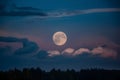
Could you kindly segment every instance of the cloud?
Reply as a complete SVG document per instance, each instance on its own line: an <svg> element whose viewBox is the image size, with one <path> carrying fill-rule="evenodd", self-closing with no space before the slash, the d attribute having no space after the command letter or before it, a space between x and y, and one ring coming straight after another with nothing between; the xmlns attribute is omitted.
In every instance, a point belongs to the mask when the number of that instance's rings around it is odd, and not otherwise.
<svg viewBox="0 0 120 80"><path fill-rule="evenodd" d="M92 55L96 54L94 55L99 54L103 53L103 48L101 47L96 47L98 48L94 48L91 52L94 54Z"/></svg>
<svg viewBox="0 0 120 80"><path fill-rule="evenodd" d="M75 56L78 55L85 53L90 53L90 50L86 48L81 48L77 50L76 50L73 55Z"/></svg>
<svg viewBox="0 0 120 80"><path fill-rule="evenodd" d="M31 7L18 7L14 4L10 4L12 5L0 5L0 16L47 16L47 14L43 12L39 9Z"/></svg>
<svg viewBox="0 0 120 80"><path fill-rule="evenodd" d="M47 12L43 12L47 15L45 16L41 16L37 15L31 18L60 18L58 17L62 18L60 17L66 17L79 15L90 14L95 13L99 13L112 12L120 12L120 8L96 8L94 9L93 7L93 9L79 10L68 11L68 10L57 11Z"/></svg>
<svg viewBox="0 0 120 80"><path fill-rule="evenodd" d="M25 39L20 39L13 37L6 37L0 36L0 42L23 42L27 40Z"/></svg>
<svg viewBox="0 0 120 80"><path fill-rule="evenodd" d="M0 4L0 16L32 16L32 18L49 18L62 17L73 16L87 14L93 13L97 13L112 12L120 12L120 8L97 8L82 10L76 10L70 11L66 10L62 11L64 10L60 11L56 11L48 12L44 12L37 8L29 7L18 7L14 4L8 4L10 5L6 4L8 5L4 4Z"/></svg>
<svg viewBox="0 0 120 80"><path fill-rule="evenodd" d="M98 47L96 48L95 48L92 50L91 51L92 54L95 55L100 55L102 57L109 57L116 58L117 56L117 52L115 50L107 48L102 47Z"/></svg>
<svg viewBox="0 0 120 80"><path fill-rule="evenodd" d="M40 50L36 55L33 55L39 59L46 59L47 58L49 53L48 52L44 50Z"/></svg>
<svg viewBox="0 0 120 80"><path fill-rule="evenodd" d="M63 55L73 55L74 49L72 48L68 48L63 51L62 52Z"/></svg>
<svg viewBox="0 0 120 80"><path fill-rule="evenodd" d="M51 17L62 17L71 16L80 15L94 13L98 13L111 12L120 12L120 8L98 8L94 9L90 9L84 10L79 10L67 11L68 10L64 11L58 12L60 11L56 12L48 12L48 16Z"/></svg>
<svg viewBox="0 0 120 80"><path fill-rule="evenodd" d="M105 45L101 45L101 46L90 49L88 48L80 48L76 50L72 48L67 48L61 52L57 51L58 50L48 51L49 54L47 55L51 57L58 55L61 56L59 55L66 56L74 56L75 57L79 55L83 55L85 53L86 54L87 53L94 56L99 56L105 58L114 58L114 59L118 57L118 51L116 49L109 47L111 46Z"/></svg>
<svg viewBox="0 0 120 80"><path fill-rule="evenodd" d="M50 50L52 51L48 51L48 56L51 56L49 57L60 55L60 52L57 50Z"/></svg>
<svg viewBox="0 0 120 80"><path fill-rule="evenodd" d="M14 53L17 54L23 54L34 53L39 49L38 45L34 42L30 41L27 39L23 39L12 37L0 37L0 42L4 44L3 45L4 45L6 41L6 44L12 43L12 44L16 42L23 44L22 45L22 47L17 49ZM1 47L2 49L2 46ZM5 46L3 46L3 47L4 47Z"/></svg>
<svg viewBox="0 0 120 80"><path fill-rule="evenodd" d="M37 44L33 42L28 42L24 43L22 48L20 48L14 52L16 53L14 54L25 54L36 53L36 52L38 49L39 48Z"/></svg>
<svg viewBox="0 0 120 80"><path fill-rule="evenodd" d="M0 57L2 55L6 55L7 53L7 55L11 53L11 47L7 46L0 46Z"/></svg>
<svg viewBox="0 0 120 80"><path fill-rule="evenodd" d="M103 8L99 9L92 9L84 10L82 11L86 14L91 13L93 13L106 12L120 12L120 8Z"/></svg>
<svg viewBox="0 0 120 80"><path fill-rule="evenodd" d="M118 53L117 52L117 51L111 48L103 46L98 47L94 48L91 50L87 48L81 48L77 50L71 49L67 48L69 49L66 49L61 53L65 52L64 53L64 54L74 56L76 56L86 53L88 53L92 55L98 55L105 58L111 58L109 57L114 58L116 58ZM63 55L63 54L62 54L62 55Z"/></svg>
<svg viewBox="0 0 120 80"><path fill-rule="evenodd" d="M60 52L56 50L52 51L48 51L49 55L47 56L51 56L49 57L59 55L68 56L72 56L77 57L75 56L81 55L85 53L86 54L87 53L94 56L99 56L105 58L114 58L114 59L118 57L118 51L116 50L117 49L112 47L111 49L111 46L107 45L101 45L101 46L89 49L90 48L80 48L76 50L72 48L67 48L61 52Z"/></svg>

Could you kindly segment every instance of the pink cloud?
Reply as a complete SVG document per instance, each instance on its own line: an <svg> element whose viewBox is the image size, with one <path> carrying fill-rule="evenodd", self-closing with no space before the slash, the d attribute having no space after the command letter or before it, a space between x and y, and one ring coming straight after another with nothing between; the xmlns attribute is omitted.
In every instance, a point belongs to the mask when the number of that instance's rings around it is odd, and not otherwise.
<svg viewBox="0 0 120 80"><path fill-rule="evenodd" d="M74 49L72 48L69 48L65 49L63 52L62 50L62 54L71 55L73 55Z"/></svg>
<svg viewBox="0 0 120 80"><path fill-rule="evenodd" d="M117 54L117 52L115 50L107 48L99 47L95 48L90 52L94 55L100 55L102 57L107 57L105 58L109 57L116 58Z"/></svg>
<svg viewBox="0 0 120 80"><path fill-rule="evenodd" d="M52 50L47 52L50 53L47 55L51 57L60 55L60 52L57 50Z"/></svg>
<svg viewBox="0 0 120 80"><path fill-rule="evenodd" d="M73 55L75 56L78 55L85 53L83 52L90 53L90 50L86 48L79 48L81 49L76 50Z"/></svg>

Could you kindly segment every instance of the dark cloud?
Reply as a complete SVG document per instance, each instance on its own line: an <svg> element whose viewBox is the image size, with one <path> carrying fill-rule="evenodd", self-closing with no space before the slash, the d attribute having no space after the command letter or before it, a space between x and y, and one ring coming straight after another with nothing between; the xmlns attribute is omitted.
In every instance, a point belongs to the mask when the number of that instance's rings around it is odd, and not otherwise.
<svg viewBox="0 0 120 80"><path fill-rule="evenodd" d="M0 5L7 5L10 1L9 0L0 0ZM12 1L12 0L11 0Z"/></svg>
<svg viewBox="0 0 120 80"><path fill-rule="evenodd" d="M0 16L47 16L47 14L41 11L39 11L41 10L36 8L30 7L17 7L15 4L11 4L7 5L9 4L6 5L5 3L1 3L0 6Z"/></svg>
<svg viewBox="0 0 120 80"><path fill-rule="evenodd" d="M19 48L19 49L15 51L15 54L24 54L35 53L38 49L38 47L36 43L32 42L28 42L23 44L23 48Z"/></svg>
<svg viewBox="0 0 120 80"><path fill-rule="evenodd" d="M0 16L47 16L47 14L41 12L37 12L27 11L14 11L6 12L4 11L0 13Z"/></svg>
<svg viewBox="0 0 120 80"><path fill-rule="evenodd" d="M0 56L3 55L5 55L11 52L11 47L10 46L6 46L2 47L0 45Z"/></svg>
<svg viewBox="0 0 120 80"><path fill-rule="evenodd" d="M17 7L15 4L14 7L19 10L32 10L30 11L34 10L32 11L39 10L41 9L30 7Z"/></svg>
<svg viewBox="0 0 120 80"><path fill-rule="evenodd" d="M13 37L6 37L0 36L0 42L23 42L23 43L27 41L27 39L21 39Z"/></svg>
<svg viewBox="0 0 120 80"><path fill-rule="evenodd" d="M35 52L39 49L38 45L34 42L32 42L26 39L21 39L13 37L0 37L0 42L9 42L7 43L15 42L19 42L23 44L23 47L16 50L15 53L16 54L26 54ZM6 49L6 48L5 47L5 49ZM3 48L3 50L4 50L4 49Z"/></svg>
<svg viewBox="0 0 120 80"><path fill-rule="evenodd" d="M37 53L38 54L34 56L41 60L44 59L48 58L48 54L47 51L43 50L41 50Z"/></svg>
<svg viewBox="0 0 120 80"><path fill-rule="evenodd" d="M0 0L0 14L2 10L3 12L5 8L9 8L10 5L13 4L13 0Z"/></svg>
<svg viewBox="0 0 120 80"><path fill-rule="evenodd" d="M3 11L5 7L6 6L0 5L0 11Z"/></svg>

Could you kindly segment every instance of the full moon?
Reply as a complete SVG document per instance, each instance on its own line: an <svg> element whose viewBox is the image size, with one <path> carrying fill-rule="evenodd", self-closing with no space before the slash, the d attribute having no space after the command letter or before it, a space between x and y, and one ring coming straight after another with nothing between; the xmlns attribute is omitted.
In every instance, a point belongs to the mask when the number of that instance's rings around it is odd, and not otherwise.
<svg viewBox="0 0 120 80"><path fill-rule="evenodd" d="M61 46L65 44L67 40L67 37L65 33L60 31L56 32L53 34L53 41L56 45Z"/></svg>

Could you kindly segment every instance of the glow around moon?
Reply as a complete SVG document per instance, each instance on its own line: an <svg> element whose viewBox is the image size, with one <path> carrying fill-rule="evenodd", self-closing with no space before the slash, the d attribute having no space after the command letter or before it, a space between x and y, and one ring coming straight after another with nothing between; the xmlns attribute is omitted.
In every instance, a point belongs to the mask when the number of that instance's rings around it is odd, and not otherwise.
<svg viewBox="0 0 120 80"><path fill-rule="evenodd" d="M53 34L53 41L56 45L61 46L65 44L67 40L67 37L65 33L60 31L59 31Z"/></svg>

